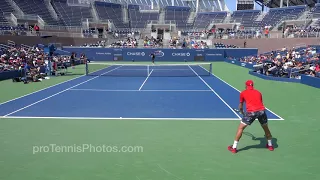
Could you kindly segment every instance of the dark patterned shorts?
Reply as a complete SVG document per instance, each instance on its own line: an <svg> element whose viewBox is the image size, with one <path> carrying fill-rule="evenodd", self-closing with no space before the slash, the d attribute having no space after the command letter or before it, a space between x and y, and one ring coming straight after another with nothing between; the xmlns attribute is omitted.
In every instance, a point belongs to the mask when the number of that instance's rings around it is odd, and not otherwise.
<svg viewBox="0 0 320 180"><path fill-rule="evenodd" d="M246 112L241 122L244 124L249 125L251 125L257 118L258 120L259 121L261 125L267 124L268 123L268 119L266 114L264 110L260 111L252 112Z"/></svg>

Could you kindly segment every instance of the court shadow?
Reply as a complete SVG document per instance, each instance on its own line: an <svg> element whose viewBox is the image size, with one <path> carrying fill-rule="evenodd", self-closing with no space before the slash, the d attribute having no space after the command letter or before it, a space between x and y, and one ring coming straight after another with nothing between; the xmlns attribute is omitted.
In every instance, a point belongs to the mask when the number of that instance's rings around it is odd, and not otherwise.
<svg viewBox="0 0 320 180"><path fill-rule="evenodd" d="M63 76L78 76L85 75L85 73L68 73Z"/></svg>
<svg viewBox="0 0 320 180"><path fill-rule="evenodd" d="M252 134L248 132L244 132L243 135L245 135L251 137L253 141L259 141L259 143L260 144L247 146L245 147L237 150L239 151L243 151L251 149L255 149L266 148L267 141L266 137L256 137ZM276 149L277 148L278 148L277 138L273 137L272 140L273 147Z"/></svg>
<svg viewBox="0 0 320 180"><path fill-rule="evenodd" d="M72 76L70 77L74 76L78 76L85 75L85 73L67 73L63 75L57 75L60 76Z"/></svg>

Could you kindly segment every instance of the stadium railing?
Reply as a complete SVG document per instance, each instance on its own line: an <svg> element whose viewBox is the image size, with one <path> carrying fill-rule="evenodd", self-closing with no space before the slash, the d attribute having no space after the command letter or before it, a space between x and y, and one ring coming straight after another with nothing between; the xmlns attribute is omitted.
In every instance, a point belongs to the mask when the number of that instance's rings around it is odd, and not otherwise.
<svg viewBox="0 0 320 180"><path fill-rule="evenodd" d="M49 25L45 25L43 28L43 30L47 30L52 31L56 30L59 31L65 31L76 32L80 32L78 33L82 32L82 27L67 26L63 26Z"/></svg>

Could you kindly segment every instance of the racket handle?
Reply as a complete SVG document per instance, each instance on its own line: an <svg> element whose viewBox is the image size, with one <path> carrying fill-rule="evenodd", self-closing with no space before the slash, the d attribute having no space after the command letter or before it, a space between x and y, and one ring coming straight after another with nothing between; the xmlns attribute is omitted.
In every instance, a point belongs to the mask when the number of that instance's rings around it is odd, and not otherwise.
<svg viewBox="0 0 320 180"><path fill-rule="evenodd" d="M241 113L241 111L239 109L233 108L234 111L240 114L244 115L244 113Z"/></svg>

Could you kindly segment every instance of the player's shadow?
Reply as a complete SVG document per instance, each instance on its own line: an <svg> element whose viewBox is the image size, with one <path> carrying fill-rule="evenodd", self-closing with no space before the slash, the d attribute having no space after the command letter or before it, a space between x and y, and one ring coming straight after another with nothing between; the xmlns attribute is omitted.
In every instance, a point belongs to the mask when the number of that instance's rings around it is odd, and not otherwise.
<svg viewBox="0 0 320 180"><path fill-rule="evenodd" d="M78 76L85 75L85 73L69 73L65 74L65 76Z"/></svg>
<svg viewBox="0 0 320 180"><path fill-rule="evenodd" d="M251 149L255 149L266 148L267 141L266 137L258 137L258 138L256 137L252 134L248 132L245 132L242 134L248 136L252 138L252 140L256 141L260 141L260 143L256 145L252 145L244 147L245 148L238 149L238 151L243 151ZM275 149L278 148L277 138L274 138L273 136L272 141L273 146Z"/></svg>
<svg viewBox="0 0 320 180"><path fill-rule="evenodd" d="M74 73L68 72L65 74L61 76L72 76L70 77L74 76L78 76L85 75L85 73Z"/></svg>

